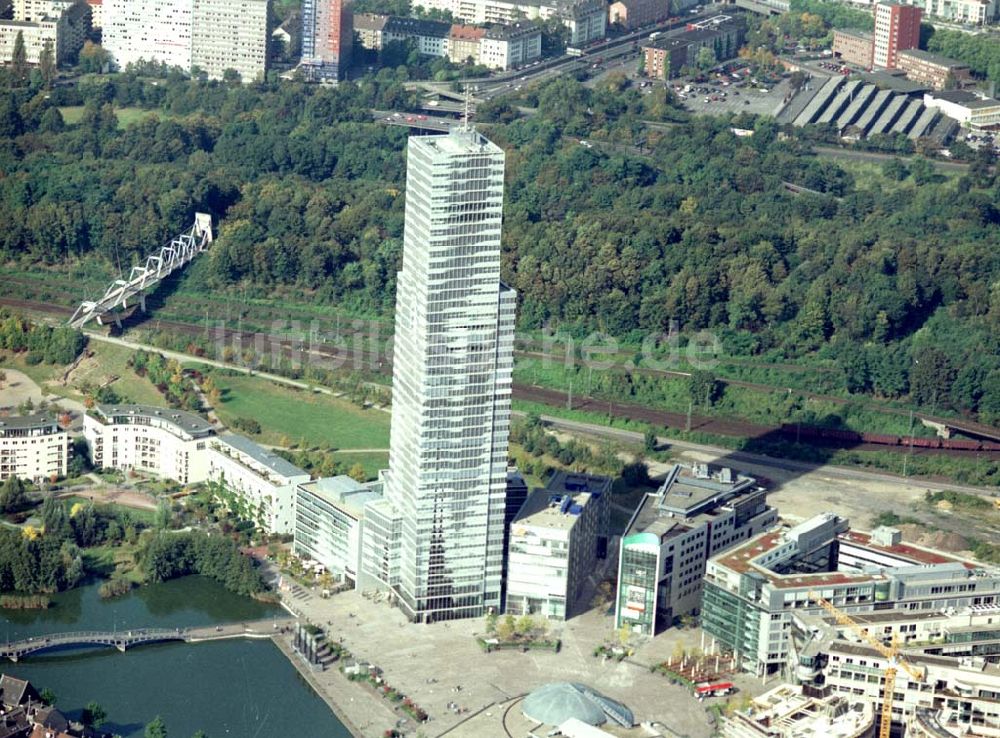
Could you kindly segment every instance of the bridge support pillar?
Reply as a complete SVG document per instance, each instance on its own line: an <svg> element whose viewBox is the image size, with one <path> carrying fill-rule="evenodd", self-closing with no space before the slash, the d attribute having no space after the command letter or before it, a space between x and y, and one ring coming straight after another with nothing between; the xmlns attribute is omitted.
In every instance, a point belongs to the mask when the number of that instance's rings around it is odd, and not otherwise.
<svg viewBox="0 0 1000 738"><path fill-rule="evenodd" d="M102 326L104 325L102 315L101 317L100 315L96 317L97 324Z"/></svg>
<svg viewBox="0 0 1000 738"><path fill-rule="evenodd" d="M123 328L121 320L120 313L116 312L114 314L114 321L116 325L120 330Z"/></svg>
<svg viewBox="0 0 1000 738"><path fill-rule="evenodd" d="M115 645L116 649L122 653L126 653L126 644L124 643L118 643L116 644Z"/></svg>
<svg viewBox="0 0 1000 738"><path fill-rule="evenodd" d="M139 308L142 312L146 313L146 302L144 293L139 293L138 297L139 299Z"/></svg>

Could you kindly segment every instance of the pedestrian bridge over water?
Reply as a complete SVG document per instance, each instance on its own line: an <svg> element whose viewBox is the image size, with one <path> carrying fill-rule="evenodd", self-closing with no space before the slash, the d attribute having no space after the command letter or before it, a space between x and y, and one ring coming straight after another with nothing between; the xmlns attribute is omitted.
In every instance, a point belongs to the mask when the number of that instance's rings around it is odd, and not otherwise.
<svg viewBox="0 0 1000 738"><path fill-rule="evenodd" d="M0 656L16 662L30 655L53 649L81 647L112 647L122 652L139 645L175 641L193 643L236 638L268 638L284 629L294 625L297 621L292 618L276 618L274 619L190 628L151 628L105 631L82 631L47 634L5 643L0 650Z"/></svg>

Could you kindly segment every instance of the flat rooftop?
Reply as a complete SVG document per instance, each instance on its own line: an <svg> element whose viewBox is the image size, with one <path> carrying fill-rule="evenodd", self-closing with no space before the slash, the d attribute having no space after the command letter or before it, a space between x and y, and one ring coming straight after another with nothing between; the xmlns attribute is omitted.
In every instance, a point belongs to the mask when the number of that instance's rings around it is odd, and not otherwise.
<svg viewBox="0 0 1000 738"><path fill-rule="evenodd" d="M428 150L431 155L443 153L453 155L493 153L502 153L502 150L471 126L467 128L457 124L448 134L410 137L407 144L411 147L423 148Z"/></svg>
<svg viewBox="0 0 1000 738"><path fill-rule="evenodd" d="M741 475L728 468L711 469L708 465L700 464L690 467L677 464L668 474L658 493L662 496L658 506L665 511L689 517L749 491L756 491L756 480L752 477Z"/></svg>
<svg viewBox="0 0 1000 738"><path fill-rule="evenodd" d="M516 523L566 531L571 530L588 505L602 496L610 493L611 480L607 477L562 471L558 471L553 474L545 488L537 488L531 492L515 518Z"/></svg>
<svg viewBox="0 0 1000 738"><path fill-rule="evenodd" d="M365 504L381 499L382 495L378 492L348 476L340 475L332 477L326 477L301 483L297 486L333 506L340 508L357 519L363 518Z"/></svg>
<svg viewBox="0 0 1000 738"><path fill-rule="evenodd" d="M951 68L968 68L969 65L963 62L924 50L918 49L905 49L897 52L897 56L901 56L905 55L922 61L940 66Z"/></svg>
<svg viewBox="0 0 1000 738"><path fill-rule="evenodd" d="M904 94L914 94L926 91L930 89L927 85L921 84L908 79L904 76L902 72L892 73L880 70L872 72L861 72L856 74L862 79L867 82L875 85L881 89L889 89Z"/></svg>
<svg viewBox="0 0 1000 738"><path fill-rule="evenodd" d="M15 416L8 416L0 417L0 433L6 430L18 430L36 428L44 428L56 424L55 418L47 414L42 413L38 414Z"/></svg>
<svg viewBox="0 0 1000 738"><path fill-rule="evenodd" d="M133 417L163 420L176 426L192 436L196 437L214 434L214 427L205 419L193 413L176 409L136 404L101 404L93 407L97 414L107 419L111 419L115 417Z"/></svg>
<svg viewBox="0 0 1000 738"><path fill-rule="evenodd" d="M228 433L218 437L219 441L245 454L274 473L285 477L310 476L307 472L296 466L279 455L275 451L262 447L250 439L240 435Z"/></svg>

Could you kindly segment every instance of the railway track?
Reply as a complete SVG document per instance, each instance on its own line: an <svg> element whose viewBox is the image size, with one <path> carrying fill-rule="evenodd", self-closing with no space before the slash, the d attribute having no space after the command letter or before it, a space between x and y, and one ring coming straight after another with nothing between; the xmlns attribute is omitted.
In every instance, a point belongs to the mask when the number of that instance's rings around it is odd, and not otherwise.
<svg viewBox="0 0 1000 738"><path fill-rule="evenodd" d="M391 374L391 363L364 350L359 351L350 346L331 346L320 344L311 350L301 347L289 340L278 340L261 333L226 328L221 330L222 337L231 345L238 341L243 347L253 347L255 342L263 340L264 345L270 347L278 346L287 357L297 352L312 354L334 367L355 366L387 376ZM687 428L687 415L632 403L573 395L572 409L626 419L666 428ZM780 425L768 426L741 420L691 414L691 430L725 436L764 440L789 440L782 434ZM942 455L971 459L1000 459L1000 451L924 448L883 444L838 442L834 439L809 439L813 445L831 449L846 449L862 451L892 451L914 455ZM513 383L513 395L515 399L557 407L566 408L569 399L567 393L559 390L521 383ZM62 306L11 298L0 298L1 305L58 317L67 316L73 311ZM202 326L176 321L153 319L151 325L179 334L194 337L206 336L207 330ZM219 335L220 329L215 329L213 335Z"/></svg>

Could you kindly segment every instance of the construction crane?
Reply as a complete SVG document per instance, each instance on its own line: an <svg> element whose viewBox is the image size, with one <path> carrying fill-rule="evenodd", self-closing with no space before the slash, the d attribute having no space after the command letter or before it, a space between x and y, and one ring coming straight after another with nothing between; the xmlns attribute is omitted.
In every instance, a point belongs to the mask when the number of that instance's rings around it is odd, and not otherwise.
<svg viewBox="0 0 1000 738"><path fill-rule="evenodd" d="M869 632L847 614L817 593L811 591L808 596L834 617L837 623L847 627L882 655L889 663L883 671L884 682L879 734L879 738L890 738L894 697L894 687L898 669L902 668L914 681L921 682L925 679L923 672L907 662L901 655L896 633L892 633L890 645L888 646Z"/></svg>

